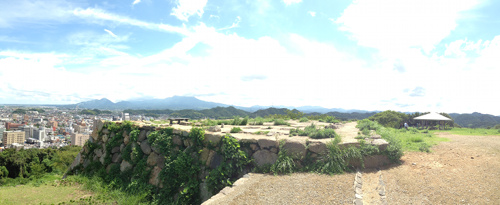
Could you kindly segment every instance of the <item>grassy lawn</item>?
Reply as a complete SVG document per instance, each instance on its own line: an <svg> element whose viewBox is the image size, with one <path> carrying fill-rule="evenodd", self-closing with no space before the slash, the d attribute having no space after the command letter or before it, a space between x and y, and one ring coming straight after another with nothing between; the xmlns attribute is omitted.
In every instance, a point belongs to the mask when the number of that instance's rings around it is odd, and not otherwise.
<svg viewBox="0 0 500 205"><path fill-rule="evenodd" d="M65 180L61 180L62 176L55 174L45 174L42 178L31 180L24 184L20 184L20 180L8 180L8 183L0 184L0 205L35 204L128 204L132 205L143 204L151 203L145 199L144 193L132 194L128 194L122 190L111 187L111 185L104 183L103 180L97 177L73 176L69 176Z"/></svg>
<svg viewBox="0 0 500 205"><path fill-rule="evenodd" d="M29 204L57 204L63 202L68 202L71 200L78 200L81 198L86 198L92 196L92 193L88 191L84 191L80 185L72 185L58 186L54 183L55 184L44 184L39 186L27 185L19 185L11 187L0 187L0 204L6 205Z"/></svg>
<svg viewBox="0 0 500 205"><path fill-rule="evenodd" d="M411 130L401 129L394 129L390 128L390 132L392 132L392 135L401 140L401 143L404 151L423 151L428 152L430 151L430 147L444 141L449 141L449 138L437 137L436 134L430 131L422 130L410 129Z"/></svg>
<svg viewBox="0 0 500 205"><path fill-rule="evenodd" d="M467 135L486 136L490 136L495 135L499 136L500 134L500 130L496 129L475 128L474 128L453 128L449 130L433 130L428 132L432 133L445 132L452 134L461 135Z"/></svg>

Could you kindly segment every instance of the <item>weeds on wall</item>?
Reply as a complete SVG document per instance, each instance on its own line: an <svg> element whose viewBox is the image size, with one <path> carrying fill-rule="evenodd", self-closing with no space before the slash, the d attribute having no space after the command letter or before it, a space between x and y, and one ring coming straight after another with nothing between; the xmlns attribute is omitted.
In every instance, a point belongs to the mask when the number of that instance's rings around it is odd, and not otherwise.
<svg viewBox="0 0 500 205"><path fill-rule="evenodd" d="M218 152L223 158L220 165L215 169L211 170L209 174L206 179L207 184L210 191L214 194L222 190L225 186L229 186L233 184L240 176L243 172L250 164L251 160L243 150L242 152L239 142L234 138L228 135L222 137L221 144L221 148Z"/></svg>
<svg viewBox="0 0 500 205"><path fill-rule="evenodd" d="M285 142L286 141L282 140L279 143L279 147L278 158L276 162L270 167L270 172L274 173L275 175L280 174L289 174L294 172L295 168L296 167L292 157L288 154L286 149L283 149L284 144L285 146Z"/></svg>

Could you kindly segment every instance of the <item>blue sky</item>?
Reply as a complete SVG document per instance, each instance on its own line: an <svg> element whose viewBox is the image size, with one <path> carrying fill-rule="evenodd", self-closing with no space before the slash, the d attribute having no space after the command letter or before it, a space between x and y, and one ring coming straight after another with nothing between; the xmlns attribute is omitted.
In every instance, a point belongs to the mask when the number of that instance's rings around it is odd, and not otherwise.
<svg viewBox="0 0 500 205"><path fill-rule="evenodd" d="M164 98L176 95L194 96L204 100L242 106L263 105L279 105L294 106L315 105L330 108L377 110L458 112L462 113L479 112L500 115L499 77L500 33L500 2L483 0L387 0L329 1L285 0L225 1L197 0L142 0L118 1L62 0L40 1L19 0L15 1L0 1L0 104L19 103L72 103L105 97L113 101L147 98Z"/></svg>

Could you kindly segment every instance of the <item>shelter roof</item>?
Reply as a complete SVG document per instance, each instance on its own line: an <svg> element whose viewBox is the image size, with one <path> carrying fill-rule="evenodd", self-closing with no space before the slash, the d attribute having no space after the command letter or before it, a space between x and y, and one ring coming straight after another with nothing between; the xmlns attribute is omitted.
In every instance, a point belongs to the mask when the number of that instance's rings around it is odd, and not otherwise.
<svg viewBox="0 0 500 205"><path fill-rule="evenodd" d="M414 120L424 120L439 121L443 120L446 121L450 121L452 120L448 118L441 115L437 113L432 113L432 112L428 114L427 114L414 118Z"/></svg>

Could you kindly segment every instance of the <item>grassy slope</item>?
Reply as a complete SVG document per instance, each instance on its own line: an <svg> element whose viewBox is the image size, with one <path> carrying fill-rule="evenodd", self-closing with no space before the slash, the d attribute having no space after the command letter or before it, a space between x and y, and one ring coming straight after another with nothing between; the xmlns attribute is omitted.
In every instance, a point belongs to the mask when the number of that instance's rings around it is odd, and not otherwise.
<svg viewBox="0 0 500 205"><path fill-rule="evenodd" d="M81 198L86 198L92 196L92 193L83 189L81 185L73 184L75 185L58 186L58 183L49 183L36 186L32 184L24 185L20 185L13 187L0 187L0 204L6 205L13 204L57 204L63 202L67 202L71 200L78 200Z"/></svg>

